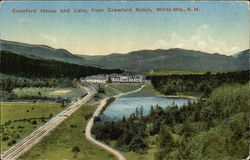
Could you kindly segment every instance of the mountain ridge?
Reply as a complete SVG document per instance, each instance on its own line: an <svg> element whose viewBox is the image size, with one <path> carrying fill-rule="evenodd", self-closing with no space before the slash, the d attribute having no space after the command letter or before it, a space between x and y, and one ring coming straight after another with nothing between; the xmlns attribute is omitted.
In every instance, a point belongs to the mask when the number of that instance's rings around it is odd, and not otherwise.
<svg viewBox="0 0 250 160"><path fill-rule="evenodd" d="M249 49L241 52L245 54L241 54L237 53L231 56L227 56L222 54L217 53L213 53L213 54L200 51L192 50L188 50L180 48L161 49L151 50L146 49L144 50L133 51L126 54L116 53L112 53L108 55L98 55L94 56L88 55L76 55L71 53L65 49L55 49L49 46L43 45L32 45L19 42L14 42L10 41L0 40L1 50L7 50L15 53L38 58L43 59L49 59L88 66L100 67L108 69L120 69L129 71L142 72L146 71L167 69L168 70L181 70L192 71L205 72L209 71L214 72L235 71L240 70L249 70L249 53ZM233 56L237 54L239 56Z"/></svg>
<svg viewBox="0 0 250 160"><path fill-rule="evenodd" d="M1 50L5 50L19 54L27 56L39 58L44 59L49 59L61 61L70 63L83 65L86 63L84 58L78 56L71 53L67 50L62 48L58 49L56 49L46 45L42 45L30 44L18 42L9 41L0 39L0 46Z"/></svg>
<svg viewBox="0 0 250 160"><path fill-rule="evenodd" d="M208 71L219 72L223 71L246 70L250 68L245 64L249 63L243 58L239 58L232 56L228 56L217 53L212 54L204 52L192 50L188 50L177 48L172 48L166 50L162 49L152 50L145 50L133 51L126 54L120 54L114 53L107 55L103 56L97 55L99 56L92 56L86 55L88 56L82 55L86 60L99 65L106 68L110 69L116 67L122 68L128 70L141 71L160 70L162 69L196 71L201 71L203 72Z"/></svg>

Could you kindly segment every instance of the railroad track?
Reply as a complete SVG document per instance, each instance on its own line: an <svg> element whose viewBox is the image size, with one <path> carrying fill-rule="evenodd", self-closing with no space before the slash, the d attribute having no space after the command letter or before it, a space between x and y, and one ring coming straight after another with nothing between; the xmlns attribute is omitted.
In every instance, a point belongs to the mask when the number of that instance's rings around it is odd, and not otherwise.
<svg viewBox="0 0 250 160"><path fill-rule="evenodd" d="M55 116L49 121L34 131L29 135L25 138L23 139L8 150L1 155L1 160L13 160L17 159L22 155L29 150L35 145L37 144L53 130L62 122L68 117L70 116L83 104L90 100L96 92L94 88L90 86L91 87L84 87L77 83L78 87L79 87L83 90L87 90L87 94L82 98L78 100L78 101L71 105L66 109Z"/></svg>

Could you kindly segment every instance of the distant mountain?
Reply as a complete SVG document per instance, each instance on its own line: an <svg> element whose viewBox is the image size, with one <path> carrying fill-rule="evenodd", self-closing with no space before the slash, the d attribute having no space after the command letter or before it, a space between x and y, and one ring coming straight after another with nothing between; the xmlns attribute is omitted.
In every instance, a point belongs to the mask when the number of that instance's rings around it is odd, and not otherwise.
<svg viewBox="0 0 250 160"><path fill-rule="evenodd" d="M237 65L239 69L241 69L250 68L250 51L249 49L235 54L233 56L237 58L238 60Z"/></svg>
<svg viewBox="0 0 250 160"><path fill-rule="evenodd" d="M110 69L117 68L133 71L141 71L160 70L164 69L171 70L176 70L195 71L204 72L208 71L215 72L231 71L240 70L246 70L250 68L245 64L249 64L248 59L242 56L237 57L221 55L217 53L213 54L197 51L174 48L175 49L161 50L163 49L153 50L143 50L131 52L127 54L112 54L105 56L81 56L89 63L94 64L98 66Z"/></svg>
<svg viewBox="0 0 250 160"><path fill-rule="evenodd" d="M72 54L66 50L62 49L55 49L47 46L41 45L33 45L10 41L0 40L0 49L9 51L18 54L30 57L34 57L40 59L47 59L61 61L69 63L80 64L80 65L97 67L109 69L119 69L138 72L142 71L161 70L181 70L186 71L205 72L209 71L214 72L233 71L240 70L249 70L249 50L243 51L232 56L227 56L216 53L215 54L211 54L204 52L176 48L165 50L161 49L155 50L143 50L135 51L125 54L113 54L102 56L91 56L83 55L81 56Z"/></svg>
<svg viewBox="0 0 250 160"><path fill-rule="evenodd" d="M236 53L231 56L235 57L246 56L249 56L250 54L249 50L250 52L249 48L248 50L246 50Z"/></svg>
<svg viewBox="0 0 250 160"><path fill-rule="evenodd" d="M16 42L1 40L0 41L0 49L3 50L9 51L14 53L30 57L33 57L41 59L48 59L66 62L75 64L86 65L86 62L84 58L77 56L72 54L66 50L62 49L55 49L48 46L42 45L34 45Z"/></svg>

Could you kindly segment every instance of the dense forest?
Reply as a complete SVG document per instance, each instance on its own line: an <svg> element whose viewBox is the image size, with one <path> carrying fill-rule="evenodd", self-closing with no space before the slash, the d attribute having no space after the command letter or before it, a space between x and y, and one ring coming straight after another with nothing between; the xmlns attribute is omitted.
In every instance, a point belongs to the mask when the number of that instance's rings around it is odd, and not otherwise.
<svg viewBox="0 0 250 160"><path fill-rule="evenodd" d="M96 121L93 130L93 132L96 138L107 143L115 140L115 147L123 151L133 151L142 154L146 153L150 145L156 147L155 160L174 160L178 159L182 160L198 160L202 159L207 160L214 159L221 160L225 159L230 160L246 158L249 150L248 146L250 134L249 131L250 100L249 87L249 77L247 72L238 72L236 73L228 73L228 75L240 75L244 77L237 77L231 76L232 83L229 83L230 76L227 77L226 74L211 75L212 79L218 87L214 86L211 87L211 92L206 99L192 103L188 103L182 107L178 107L174 104L164 109L165 106L152 106L149 115L143 116L143 108L138 109L127 118L124 117L120 120L100 120ZM194 85L192 92L195 92L198 85ZM194 77L195 82L199 81ZM205 77L203 82L205 83Z"/></svg>
<svg viewBox="0 0 250 160"><path fill-rule="evenodd" d="M31 78L20 77L5 75L2 74L0 80L0 90L10 92L15 88L34 87L72 87L73 85L73 83L71 79L65 78L35 78L29 79Z"/></svg>
<svg viewBox="0 0 250 160"><path fill-rule="evenodd" d="M190 95L206 97L210 95L213 89L218 87L224 84L232 84L237 83L244 84L248 82L249 80L249 71L240 71L236 72L214 73L207 72L206 74L198 74L182 75L178 75L156 76L152 76L151 79L152 84L156 90L157 90L161 93L167 95L176 95L180 94L185 95Z"/></svg>
<svg viewBox="0 0 250 160"><path fill-rule="evenodd" d="M1 50L0 53L1 61L0 65L0 69L1 73L5 74L9 74L19 76L31 78L39 78L43 77L50 78L57 78L62 77L75 78L84 77L89 75L102 74L116 73L120 73L124 72L118 69L111 69L111 70L92 67L68 63L52 60L46 60L31 58L20 55L6 51Z"/></svg>

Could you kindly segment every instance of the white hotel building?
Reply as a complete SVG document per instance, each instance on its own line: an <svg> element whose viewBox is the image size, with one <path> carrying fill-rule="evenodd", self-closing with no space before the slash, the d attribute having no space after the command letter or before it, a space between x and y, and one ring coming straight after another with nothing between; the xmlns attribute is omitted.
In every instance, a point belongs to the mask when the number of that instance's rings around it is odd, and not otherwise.
<svg viewBox="0 0 250 160"><path fill-rule="evenodd" d="M124 75L115 74L111 75L100 75L88 76L83 79L81 79L82 82L93 83L105 83L109 82L114 83L140 83L144 82L145 78L145 76L141 75Z"/></svg>
<svg viewBox="0 0 250 160"><path fill-rule="evenodd" d="M98 76L88 76L85 78L80 80L83 82L92 83L107 83L108 79L108 77L104 76L100 76L96 75Z"/></svg>
<svg viewBox="0 0 250 160"><path fill-rule="evenodd" d="M129 76L119 75L121 76L116 76L110 77L111 81L111 82L116 83L142 83L143 81L143 76L139 75L141 76L138 75L134 76Z"/></svg>

